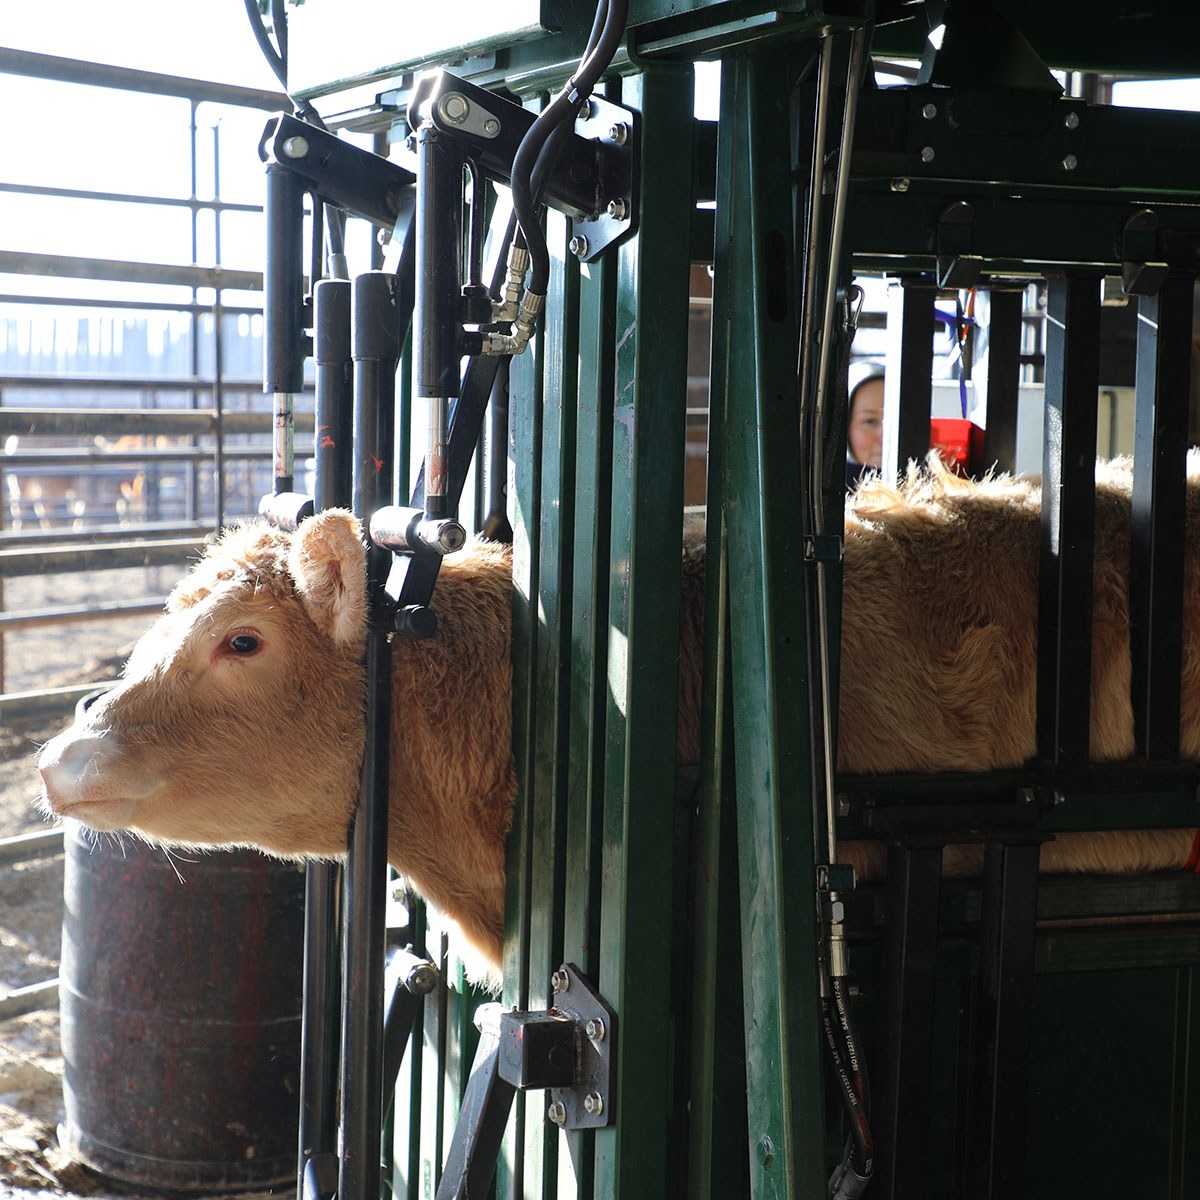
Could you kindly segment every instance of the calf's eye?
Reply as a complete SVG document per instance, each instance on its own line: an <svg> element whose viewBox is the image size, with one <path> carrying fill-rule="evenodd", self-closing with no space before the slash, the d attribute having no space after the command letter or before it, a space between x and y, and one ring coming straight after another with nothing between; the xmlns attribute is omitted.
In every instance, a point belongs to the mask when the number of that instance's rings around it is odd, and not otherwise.
<svg viewBox="0 0 1200 1200"><path fill-rule="evenodd" d="M252 634L246 633L239 633L232 636L229 640L228 645L235 654L243 656L253 654L259 649L260 643L258 638Z"/></svg>

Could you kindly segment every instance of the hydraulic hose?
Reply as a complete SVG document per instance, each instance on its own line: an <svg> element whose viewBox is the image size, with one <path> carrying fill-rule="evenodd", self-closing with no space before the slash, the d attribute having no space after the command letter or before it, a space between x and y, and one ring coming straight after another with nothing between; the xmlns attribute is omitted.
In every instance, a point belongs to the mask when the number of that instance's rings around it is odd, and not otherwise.
<svg viewBox="0 0 1200 1200"><path fill-rule="evenodd" d="M628 0L601 0L587 48L577 70L525 134L513 160L511 178L513 201L521 232L521 239L530 255L531 274L528 291L544 297L549 281L549 250L537 219L537 193L535 174L545 177L554 163L548 158L538 172L539 159L552 136L564 124L573 121L582 101L587 99L614 56L624 35L628 12Z"/></svg>

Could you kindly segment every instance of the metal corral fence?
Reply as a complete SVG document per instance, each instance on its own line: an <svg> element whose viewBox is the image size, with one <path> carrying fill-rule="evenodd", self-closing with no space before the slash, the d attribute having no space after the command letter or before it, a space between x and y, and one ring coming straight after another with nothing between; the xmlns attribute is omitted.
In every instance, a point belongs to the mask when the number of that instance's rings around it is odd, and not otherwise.
<svg viewBox="0 0 1200 1200"><path fill-rule="evenodd" d="M186 211L190 216L193 263L184 265L22 252L19 248L0 248L0 274L39 277L28 291L0 294L0 670L0 723L63 714L95 683L10 692L3 650L7 633L50 626L79 628L87 623L156 612L164 602L155 567L181 567L224 522L254 513L259 495L270 490L270 411L261 391L261 273L222 266L221 228L224 215L261 213L261 204L227 201L220 196L220 125L204 130L197 121L198 106L207 102L269 112L289 107L285 95L0 48L0 72L187 100L191 183L189 196L160 195L44 186L35 181L0 178L0 193L90 202L108 211L129 205ZM37 603L10 609L4 584L33 576L72 575L144 567L151 595L121 585L85 602ZM48 279L110 282L113 296L96 299L87 284L52 288ZM298 400L297 431L312 434L311 396ZM201 132L212 135L212 160L202 161ZM146 334L169 322L170 345ZM311 441L301 441L298 462L311 454ZM47 318L33 320L33 306L41 306Z"/></svg>

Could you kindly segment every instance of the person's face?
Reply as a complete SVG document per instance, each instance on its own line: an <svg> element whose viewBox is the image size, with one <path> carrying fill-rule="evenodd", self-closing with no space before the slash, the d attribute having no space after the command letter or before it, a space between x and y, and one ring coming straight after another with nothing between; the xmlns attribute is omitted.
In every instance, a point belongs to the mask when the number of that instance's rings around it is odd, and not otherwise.
<svg viewBox="0 0 1200 1200"><path fill-rule="evenodd" d="M862 384L854 393L848 431L848 442L851 455L859 464L880 469L882 457L884 382L882 378L873 378Z"/></svg>

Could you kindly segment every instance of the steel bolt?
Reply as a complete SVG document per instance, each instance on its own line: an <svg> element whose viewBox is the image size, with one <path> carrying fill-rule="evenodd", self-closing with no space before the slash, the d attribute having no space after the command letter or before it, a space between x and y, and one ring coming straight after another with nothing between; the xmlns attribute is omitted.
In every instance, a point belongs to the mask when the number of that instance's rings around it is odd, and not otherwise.
<svg viewBox="0 0 1200 1200"><path fill-rule="evenodd" d="M552 988L556 993L561 992L565 992L569 989L570 983L570 978L568 972L561 970L556 970L552 975L551 982Z"/></svg>
<svg viewBox="0 0 1200 1200"><path fill-rule="evenodd" d="M594 1041L601 1041L605 1038L606 1032L604 1021L599 1018L592 1018L587 1021L585 1025L585 1032L588 1038Z"/></svg>
<svg viewBox="0 0 1200 1200"><path fill-rule="evenodd" d="M586 1112L594 1116L602 1114L604 1106L603 1098L599 1092L589 1093L585 1098L584 1107Z"/></svg>
<svg viewBox="0 0 1200 1200"><path fill-rule="evenodd" d="M1079 113L1071 111L1067 113L1064 118L1064 126L1069 130L1073 130L1079 127L1080 121Z"/></svg>
<svg viewBox="0 0 1200 1200"><path fill-rule="evenodd" d="M590 118L593 114L593 103L591 99L586 99L580 102L577 112L577 119L586 120Z"/></svg>
<svg viewBox="0 0 1200 1200"><path fill-rule="evenodd" d="M1073 154L1067 154L1062 160L1061 164L1064 170L1071 171L1077 168L1078 162L1077 157Z"/></svg>
<svg viewBox="0 0 1200 1200"><path fill-rule="evenodd" d="M293 136L284 140L282 147L284 155L290 158L299 159L307 155L309 148L308 140L301 136Z"/></svg>
<svg viewBox="0 0 1200 1200"><path fill-rule="evenodd" d="M567 1117L565 1106L561 1101L554 1101L549 1106L547 1113L548 1118L551 1122L560 1127L564 1125Z"/></svg>
<svg viewBox="0 0 1200 1200"><path fill-rule="evenodd" d="M500 122L494 118L489 118L484 122L483 127L484 132L489 136L495 136L500 132L501 126Z"/></svg>
<svg viewBox="0 0 1200 1200"><path fill-rule="evenodd" d="M920 156L922 162L927 163L931 162L935 157L935 151L933 147L929 146L926 146L921 149Z"/></svg>
<svg viewBox="0 0 1200 1200"><path fill-rule="evenodd" d="M910 180L906 177L900 177L892 180L890 186L892 191L899 193L907 192L910 187Z"/></svg>
<svg viewBox="0 0 1200 1200"><path fill-rule="evenodd" d="M608 134L609 140L619 146L625 145L628 139L629 130L627 124L618 122L609 127Z"/></svg>
<svg viewBox="0 0 1200 1200"><path fill-rule="evenodd" d="M936 105L932 103L927 103L921 108L921 113L924 119L931 120L937 116L938 110Z"/></svg>
<svg viewBox="0 0 1200 1200"><path fill-rule="evenodd" d="M607 208L607 212L610 217L618 221L624 221L628 218L628 214L626 202L623 198L616 198L608 203Z"/></svg>
<svg viewBox="0 0 1200 1200"><path fill-rule="evenodd" d="M582 235L575 235L570 240L569 245L569 249L572 254L579 258L585 258L588 252L588 241L586 237Z"/></svg>
<svg viewBox="0 0 1200 1200"><path fill-rule="evenodd" d="M458 124L465 120L470 111L470 105L466 98L458 93L451 92L444 96L440 103L440 109L443 116L449 122Z"/></svg>

